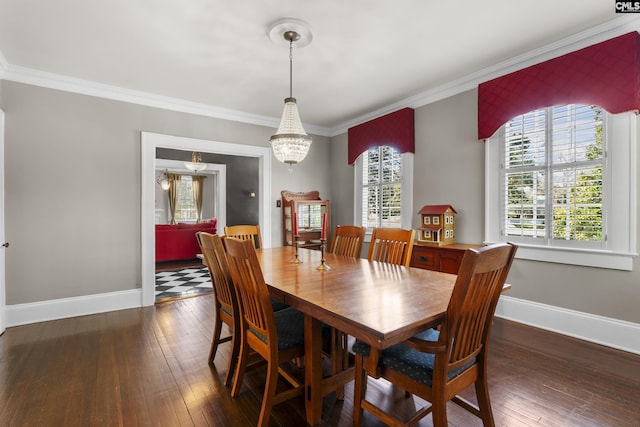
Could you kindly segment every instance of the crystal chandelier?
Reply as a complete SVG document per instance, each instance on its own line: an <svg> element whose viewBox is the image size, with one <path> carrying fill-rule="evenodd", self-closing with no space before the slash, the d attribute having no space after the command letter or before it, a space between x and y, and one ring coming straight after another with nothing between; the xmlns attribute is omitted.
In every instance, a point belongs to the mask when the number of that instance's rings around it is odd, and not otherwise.
<svg viewBox="0 0 640 427"><path fill-rule="evenodd" d="M204 163L202 163L202 157L201 153L197 152L193 152L192 155L192 161L190 162L185 162L184 164L186 168L192 171L197 172L206 169L207 165Z"/></svg>
<svg viewBox="0 0 640 427"><path fill-rule="evenodd" d="M290 90L289 97L284 100L284 108L280 124L278 130L270 139L274 154L279 161L289 165L290 172L293 165L303 160L306 156L313 140L308 136L303 127L298 112L296 101L292 94L292 58L293 42L300 40L301 36L299 32L292 30L288 30L281 33L285 40L289 42L290 80Z"/></svg>

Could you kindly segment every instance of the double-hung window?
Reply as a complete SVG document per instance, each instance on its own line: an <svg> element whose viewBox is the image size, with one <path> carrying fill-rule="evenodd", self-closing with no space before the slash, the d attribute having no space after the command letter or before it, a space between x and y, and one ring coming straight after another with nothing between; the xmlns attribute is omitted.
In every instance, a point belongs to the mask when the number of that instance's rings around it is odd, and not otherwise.
<svg viewBox="0 0 640 427"><path fill-rule="evenodd" d="M176 220L180 222L195 222L197 219L197 213L193 191L192 177L188 175L182 175L180 180L177 181L178 189L178 194L176 204Z"/></svg>
<svg viewBox="0 0 640 427"><path fill-rule="evenodd" d="M355 174L355 223L366 227L369 234L373 228L411 228L413 158L413 153L402 153L389 146L378 146L365 151L356 161Z"/></svg>
<svg viewBox="0 0 640 427"><path fill-rule="evenodd" d="M519 257L545 261L631 270L636 241L635 143L636 121L632 113L612 115L597 106L570 104L535 110L511 119L486 143L486 241L512 241L520 244Z"/></svg>

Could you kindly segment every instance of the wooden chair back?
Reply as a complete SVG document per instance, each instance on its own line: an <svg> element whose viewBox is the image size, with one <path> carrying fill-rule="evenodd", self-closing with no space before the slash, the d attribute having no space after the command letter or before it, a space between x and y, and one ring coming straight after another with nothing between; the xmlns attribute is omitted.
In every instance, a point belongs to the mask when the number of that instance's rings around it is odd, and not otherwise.
<svg viewBox="0 0 640 427"><path fill-rule="evenodd" d="M234 377L237 361L237 356L239 352L239 340L237 336L240 326L240 316L239 303L231 277L226 255L221 236L205 232L197 232L196 236L204 258L204 262L208 268L214 293L216 310L213 334L209 355L209 364L213 366L218 344L231 341L232 347L227 373L225 377L225 385L230 385ZM222 324L223 322L227 324L231 330L231 335L220 339Z"/></svg>
<svg viewBox="0 0 640 427"><path fill-rule="evenodd" d="M409 266L414 242L414 231L410 229L392 228L374 228L368 251L368 259L371 261L378 261L400 265Z"/></svg>
<svg viewBox="0 0 640 427"><path fill-rule="evenodd" d="M354 426L360 425L364 408L389 425L412 425L428 414L432 414L434 426L443 427L448 425L446 403L450 400L482 419L483 426L494 426L494 422L487 384L487 346L496 306L517 249L515 244L498 244L478 249L466 249L445 316L438 328L425 331L399 345L378 353L372 350L373 356L364 354L358 343L353 346L356 356L356 374L354 388ZM397 415L389 413L365 399L367 374L376 377L382 377L408 392L429 401L432 405L419 408L408 421L398 419ZM474 383L478 405L474 404L458 395ZM434 355L432 359L409 353L404 347ZM402 369L411 364L412 369Z"/></svg>
<svg viewBox="0 0 640 427"><path fill-rule="evenodd" d="M234 226L225 226L224 233L226 237L231 237L242 240L251 240L254 245L254 248L262 248L262 244L260 226L258 225L236 225Z"/></svg>
<svg viewBox="0 0 640 427"><path fill-rule="evenodd" d="M224 247L222 241L222 237L218 235L204 232L197 233L205 262L209 270L216 298L220 303L223 306L233 313L238 312L238 302L231 277Z"/></svg>
<svg viewBox="0 0 640 427"><path fill-rule="evenodd" d="M447 372L465 365L478 356L486 347L496 307L517 248L515 244L497 244L478 249L469 249L465 252L448 307L445 320L440 329L439 342L445 345L448 358L442 362Z"/></svg>
<svg viewBox="0 0 640 427"><path fill-rule="evenodd" d="M271 347L270 343L277 339L277 335L273 310L271 304L271 300L253 244L252 240L243 240L227 236L224 241L232 279L236 289L241 308L240 312L244 323L243 328L250 328L255 332L263 336L266 341L256 340L251 343L252 347L266 359L277 356L277 345ZM246 334L251 337L256 334ZM271 353L275 348L275 353Z"/></svg>
<svg viewBox="0 0 640 427"><path fill-rule="evenodd" d="M283 362L301 357L304 353L304 317L302 313L292 308L283 309L274 314L271 300L252 240L243 240L227 237L224 241L231 274L240 301L241 325L241 341L237 372L231 391L232 398L237 396L241 389L250 349L252 349L267 362L267 370L265 386L258 422L258 427L267 427L273 405L302 394L304 389L303 384L293 375L284 370ZM293 388L282 391L276 391L279 377L285 379ZM279 324L282 335L278 336Z"/></svg>
<svg viewBox="0 0 640 427"><path fill-rule="evenodd" d="M332 253L356 258L360 257L364 240L366 227L347 225L338 225L335 229L333 240L329 250Z"/></svg>

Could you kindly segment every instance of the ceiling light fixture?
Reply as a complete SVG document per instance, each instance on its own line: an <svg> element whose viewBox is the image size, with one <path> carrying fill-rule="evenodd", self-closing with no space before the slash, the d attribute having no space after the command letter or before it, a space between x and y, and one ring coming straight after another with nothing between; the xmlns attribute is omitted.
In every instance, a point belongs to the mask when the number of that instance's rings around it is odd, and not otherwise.
<svg viewBox="0 0 640 427"><path fill-rule="evenodd" d="M193 152L192 155L192 161L190 162L185 162L184 164L186 168L192 171L197 172L206 169L207 165L204 163L202 163L202 157L201 153L197 152Z"/></svg>
<svg viewBox="0 0 640 427"><path fill-rule="evenodd" d="M309 28L302 21L289 19L285 19L274 23L269 30L269 35L272 41L281 44L281 40L288 42L289 50L289 69L290 73L289 86L289 97L284 100L284 109L278 130L270 139L274 154L279 161L289 165L289 170L291 173L294 164L298 163L305 158L309 150L312 140L305 131L302 125L298 111L296 101L292 94L292 54L294 41L297 47L305 46L311 42L312 37Z"/></svg>

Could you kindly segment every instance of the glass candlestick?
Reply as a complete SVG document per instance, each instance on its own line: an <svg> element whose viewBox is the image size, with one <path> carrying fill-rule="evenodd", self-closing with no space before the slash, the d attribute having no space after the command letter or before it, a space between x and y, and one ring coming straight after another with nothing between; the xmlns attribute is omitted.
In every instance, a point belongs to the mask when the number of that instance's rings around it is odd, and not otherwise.
<svg viewBox="0 0 640 427"><path fill-rule="evenodd" d="M298 252L299 236L294 236L294 242L293 240L294 249L294 253L295 255L293 261L292 259L292 263L296 264L300 264L304 262L301 260L300 260Z"/></svg>
<svg viewBox="0 0 640 427"><path fill-rule="evenodd" d="M321 239L321 247L320 245L321 253L321 264L316 268L319 270L330 270L331 268L325 261L325 255L326 239L322 238Z"/></svg>

